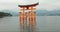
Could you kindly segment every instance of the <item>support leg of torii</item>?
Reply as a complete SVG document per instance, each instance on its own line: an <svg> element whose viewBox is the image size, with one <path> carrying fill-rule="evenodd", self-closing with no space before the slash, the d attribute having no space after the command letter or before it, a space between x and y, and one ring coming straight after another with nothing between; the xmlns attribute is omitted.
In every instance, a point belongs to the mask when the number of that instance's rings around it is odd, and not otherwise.
<svg viewBox="0 0 60 32"><path fill-rule="evenodd" d="M31 12L30 10L31 14L31 16L32 22L31 20L32 25L34 25L35 27L36 23L36 12L33 10L36 10L36 8L31 7ZM33 11L34 11L34 12L33 13Z"/></svg>
<svg viewBox="0 0 60 32"><path fill-rule="evenodd" d="M24 15L23 17L22 13L20 13L20 26L23 27L24 25Z"/></svg>
<svg viewBox="0 0 60 32"><path fill-rule="evenodd" d="M36 8L31 7L31 8L30 15L31 13L30 21L30 25L32 32L34 32L34 30L36 23L36 13L32 11L36 9Z"/></svg>
<svg viewBox="0 0 60 32"><path fill-rule="evenodd" d="M34 12L33 13L31 18L32 18L31 24L32 22L31 26L32 25L31 29L32 27L32 32L34 32L34 30L36 27L35 28L36 24L36 17L34 16L36 16Z"/></svg>
<svg viewBox="0 0 60 32"><path fill-rule="evenodd" d="M36 26L36 12L33 12L32 16L32 20L33 22L32 21L32 26Z"/></svg>
<svg viewBox="0 0 60 32"><path fill-rule="evenodd" d="M31 22L31 19L30 21L31 17L30 12L28 12L27 17L27 26L31 27L30 26Z"/></svg>
<svg viewBox="0 0 60 32"><path fill-rule="evenodd" d="M23 30L23 32L24 32L24 24L25 12L23 11L25 11L24 7L20 10L23 12L20 12L20 25Z"/></svg>

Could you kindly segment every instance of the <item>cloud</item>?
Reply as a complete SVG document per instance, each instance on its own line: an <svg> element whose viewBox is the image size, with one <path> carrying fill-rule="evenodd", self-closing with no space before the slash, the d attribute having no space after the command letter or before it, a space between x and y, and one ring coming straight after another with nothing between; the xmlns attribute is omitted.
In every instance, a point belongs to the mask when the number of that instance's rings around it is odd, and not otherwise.
<svg viewBox="0 0 60 32"><path fill-rule="evenodd" d="M40 0L18 0L17 3L21 5L28 5L33 4L38 2Z"/></svg>
<svg viewBox="0 0 60 32"><path fill-rule="evenodd" d="M45 9L49 10L58 9L60 8L60 1L59 3L60 0L44 0L43 4L42 2L41 4L40 2L39 9Z"/></svg>
<svg viewBox="0 0 60 32"><path fill-rule="evenodd" d="M12 3L18 1L16 0L0 0L0 3Z"/></svg>
<svg viewBox="0 0 60 32"><path fill-rule="evenodd" d="M25 0L23 1L23 0L0 0L0 10L3 10L3 9L15 9L15 10L20 10L20 8L18 6L20 4L21 1L23 3L24 2L26 4L26 3L29 4L29 3L32 3L33 1L29 0L30 2L27 1ZM47 10L60 9L60 0L38 0L39 1L39 5L37 6L37 9L47 9ZM28 2L28 3L27 2ZM34 2L35 3L35 2Z"/></svg>

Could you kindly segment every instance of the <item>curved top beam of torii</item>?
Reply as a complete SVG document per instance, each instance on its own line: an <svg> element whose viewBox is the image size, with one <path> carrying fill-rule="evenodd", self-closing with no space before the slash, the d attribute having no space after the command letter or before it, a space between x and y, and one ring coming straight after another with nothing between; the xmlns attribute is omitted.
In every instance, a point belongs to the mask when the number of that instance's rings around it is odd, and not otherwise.
<svg viewBox="0 0 60 32"><path fill-rule="evenodd" d="M29 5L34 4L40 2L37 0L17 0L17 3L20 5Z"/></svg>
<svg viewBox="0 0 60 32"><path fill-rule="evenodd" d="M27 8L28 11L29 9L29 7L34 7L38 5L39 5L39 4L38 0L20 0L18 1L19 5L18 6L22 8L23 7Z"/></svg>

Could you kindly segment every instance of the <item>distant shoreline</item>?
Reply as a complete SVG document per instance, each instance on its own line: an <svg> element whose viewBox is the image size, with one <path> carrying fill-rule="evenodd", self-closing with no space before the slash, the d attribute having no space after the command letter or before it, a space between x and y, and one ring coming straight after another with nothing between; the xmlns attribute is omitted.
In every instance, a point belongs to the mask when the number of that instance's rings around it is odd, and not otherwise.
<svg viewBox="0 0 60 32"><path fill-rule="evenodd" d="M13 16L9 13L0 12L0 18L6 17L9 16Z"/></svg>

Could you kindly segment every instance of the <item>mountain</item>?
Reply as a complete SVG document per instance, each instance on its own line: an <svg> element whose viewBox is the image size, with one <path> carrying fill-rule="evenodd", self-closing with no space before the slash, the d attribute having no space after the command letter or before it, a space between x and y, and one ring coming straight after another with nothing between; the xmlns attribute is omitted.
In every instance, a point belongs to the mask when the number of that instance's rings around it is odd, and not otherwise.
<svg viewBox="0 0 60 32"><path fill-rule="evenodd" d="M60 16L60 10L54 10L50 11L44 10L37 10L36 13L37 11L37 16L46 16L44 15L49 16Z"/></svg>
<svg viewBox="0 0 60 32"><path fill-rule="evenodd" d="M10 13L12 16L18 16L20 14L18 12L10 10L3 10L1 11L0 12Z"/></svg>
<svg viewBox="0 0 60 32"><path fill-rule="evenodd" d="M43 16L49 11L45 10L36 10L36 15L39 16Z"/></svg>
<svg viewBox="0 0 60 32"><path fill-rule="evenodd" d="M60 16L60 10L54 10L53 11L49 11L45 14L49 15L58 16Z"/></svg>
<svg viewBox="0 0 60 32"><path fill-rule="evenodd" d="M0 18L8 16L12 16L10 13L0 12Z"/></svg>
<svg viewBox="0 0 60 32"><path fill-rule="evenodd" d="M56 15L60 16L60 10L58 9L59 10L54 10L50 11L46 10L36 10L36 15L39 16L46 16L44 15L49 16L56 16ZM3 10L1 11L0 12L2 12L9 13L14 16L18 16L19 14L20 13L12 10Z"/></svg>

